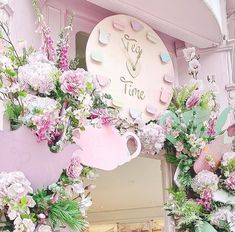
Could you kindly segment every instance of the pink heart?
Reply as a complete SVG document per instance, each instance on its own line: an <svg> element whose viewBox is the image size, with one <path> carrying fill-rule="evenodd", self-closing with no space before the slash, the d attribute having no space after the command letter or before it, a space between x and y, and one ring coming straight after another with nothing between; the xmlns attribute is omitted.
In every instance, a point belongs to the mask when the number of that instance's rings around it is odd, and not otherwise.
<svg viewBox="0 0 235 232"><path fill-rule="evenodd" d="M114 28L120 31L124 31L125 29L125 25L124 25L120 22L116 20L114 20L112 25L113 25Z"/></svg>
<svg viewBox="0 0 235 232"><path fill-rule="evenodd" d="M166 74L164 76L164 81L168 83L173 83L174 81L174 77L170 75Z"/></svg>
<svg viewBox="0 0 235 232"><path fill-rule="evenodd" d="M160 101L165 104L166 104L170 101L172 96L171 92L170 92L164 88L162 88L160 97Z"/></svg>
<svg viewBox="0 0 235 232"><path fill-rule="evenodd" d="M103 87L107 86L110 82L110 81L106 76L98 75L96 77L101 87Z"/></svg>

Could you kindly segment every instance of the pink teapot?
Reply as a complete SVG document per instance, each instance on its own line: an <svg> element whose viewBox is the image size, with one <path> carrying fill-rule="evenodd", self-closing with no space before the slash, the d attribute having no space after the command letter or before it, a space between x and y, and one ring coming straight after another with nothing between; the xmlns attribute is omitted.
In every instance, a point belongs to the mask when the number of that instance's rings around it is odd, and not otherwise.
<svg viewBox="0 0 235 232"><path fill-rule="evenodd" d="M48 146L46 142L36 143L36 137L32 131L23 125L22 127L15 131L0 131L0 148L1 146L0 155L1 160L0 163L0 172L20 171L24 173L26 177L31 183L34 190L44 187L56 182L60 176L62 170L68 166L70 162L73 152L79 147L76 145L69 145L65 147L63 151L57 154L50 152Z"/></svg>
<svg viewBox="0 0 235 232"><path fill-rule="evenodd" d="M107 126L100 128L95 128L89 125L84 132L82 132L79 139L77 139L77 143L82 148L74 153L79 156L82 164L96 168L107 170L112 170L136 157L140 154L141 150L141 144L139 139L137 135L131 132L127 132L121 136L118 130L113 127ZM129 139L134 139L136 146L136 150L132 155L130 152L127 145Z"/></svg>

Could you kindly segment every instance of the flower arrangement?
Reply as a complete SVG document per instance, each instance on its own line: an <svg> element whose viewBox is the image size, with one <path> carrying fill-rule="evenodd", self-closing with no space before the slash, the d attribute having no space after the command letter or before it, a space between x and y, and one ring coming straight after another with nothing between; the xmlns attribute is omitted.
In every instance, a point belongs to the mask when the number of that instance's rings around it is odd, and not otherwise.
<svg viewBox="0 0 235 232"><path fill-rule="evenodd" d="M200 67L199 58L196 54L194 48L189 48L184 50L184 55L186 60L189 64L189 74L193 76L193 80L192 84L175 90L175 93L168 111L160 118L160 124L164 127L166 135L166 139L164 147L166 151L166 160L177 167L176 173L174 179L176 185L170 189L170 200L166 203L165 208L174 219L176 227L179 231L193 231L210 232L223 231L230 232L235 231L234 222L234 213L233 206L235 202L233 197L235 185L235 152L229 152L219 156L209 152L208 146L226 131L222 129L225 125L227 117L231 110L229 107L220 113L218 104L216 102L216 94L212 89L206 92L201 88L201 84L197 77L198 68ZM230 136L234 136L232 126L228 130ZM209 84L215 85L214 81Z"/></svg>
<svg viewBox="0 0 235 232"><path fill-rule="evenodd" d="M84 186L84 179L93 179L95 175L94 170L90 168L81 165L78 157L74 157L71 161L70 165L63 171L57 183L51 185L34 193L30 183L22 172L0 173L0 210L1 216L0 231L26 232L32 232L36 231L41 232L51 232L62 226L67 226L71 229L81 231L88 226L86 219L86 211L91 206L92 202L88 192L93 189L95 185L90 185Z"/></svg>

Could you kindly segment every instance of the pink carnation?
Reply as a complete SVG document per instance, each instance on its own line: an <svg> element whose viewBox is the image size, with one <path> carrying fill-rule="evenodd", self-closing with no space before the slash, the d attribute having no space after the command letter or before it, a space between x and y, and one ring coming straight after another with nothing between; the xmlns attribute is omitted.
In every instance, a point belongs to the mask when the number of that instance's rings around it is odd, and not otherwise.
<svg viewBox="0 0 235 232"><path fill-rule="evenodd" d="M80 165L80 161L79 157L75 156L77 157L72 158L72 159L69 166L68 167L66 171L67 176L68 176L74 179L78 179L79 178L83 168L81 164Z"/></svg>
<svg viewBox="0 0 235 232"><path fill-rule="evenodd" d="M85 78L84 73L78 70L74 71L73 70L69 70L64 72L60 79L61 84L61 88L64 93L68 93L76 97L79 95L79 91L85 87Z"/></svg>
<svg viewBox="0 0 235 232"><path fill-rule="evenodd" d="M190 96L186 102L186 108L191 109L197 106L198 106L198 105L200 101L200 95L199 91L194 91L192 95Z"/></svg>
<svg viewBox="0 0 235 232"><path fill-rule="evenodd" d="M226 180L225 183L227 189L230 190L235 190L235 172L232 172Z"/></svg>

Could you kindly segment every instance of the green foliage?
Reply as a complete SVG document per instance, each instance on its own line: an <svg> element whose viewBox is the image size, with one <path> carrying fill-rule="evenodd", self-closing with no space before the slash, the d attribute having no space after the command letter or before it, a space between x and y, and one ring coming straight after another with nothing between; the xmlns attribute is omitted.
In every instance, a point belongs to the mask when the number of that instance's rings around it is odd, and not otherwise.
<svg viewBox="0 0 235 232"><path fill-rule="evenodd" d="M76 70L78 67L79 63L79 59L80 58L76 57L74 59L70 61L69 69L72 70Z"/></svg>
<svg viewBox="0 0 235 232"><path fill-rule="evenodd" d="M20 105L15 104L11 102L8 102L5 107L5 113L9 120L11 125L11 129L14 130L20 127L21 126L21 122L19 118L20 116L23 111L23 107Z"/></svg>
<svg viewBox="0 0 235 232"><path fill-rule="evenodd" d="M197 226L195 230L195 232L217 232L217 231L213 226L208 223L209 222L204 221L203 223L202 221L202 224Z"/></svg>
<svg viewBox="0 0 235 232"><path fill-rule="evenodd" d="M216 125L216 129L215 127L217 134L220 134L227 120L228 116L232 109L231 107L227 107L220 115L218 119Z"/></svg>
<svg viewBox="0 0 235 232"><path fill-rule="evenodd" d="M70 200L62 200L58 202L53 204L49 209L49 218L50 222L54 228L58 227L62 225L68 225L71 229L81 231L83 230L86 224L86 223L80 212L80 206L78 202Z"/></svg>
<svg viewBox="0 0 235 232"><path fill-rule="evenodd" d="M33 198L37 205L38 209L40 209L40 211L44 211L47 210L48 206L48 203L51 199L51 195L48 195L48 194L47 190L43 189L42 190L38 190L35 194L34 192Z"/></svg>
<svg viewBox="0 0 235 232"><path fill-rule="evenodd" d="M166 153L165 156L166 161L171 164L177 166L179 163L179 161L175 155L176 154L170 153Z"/></svg>

